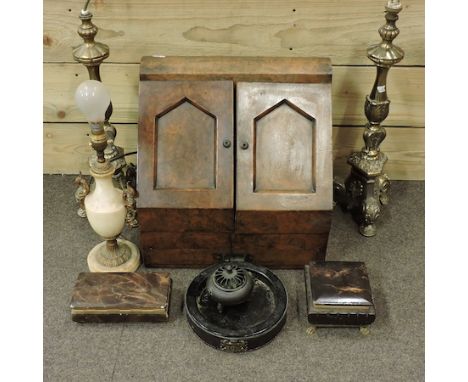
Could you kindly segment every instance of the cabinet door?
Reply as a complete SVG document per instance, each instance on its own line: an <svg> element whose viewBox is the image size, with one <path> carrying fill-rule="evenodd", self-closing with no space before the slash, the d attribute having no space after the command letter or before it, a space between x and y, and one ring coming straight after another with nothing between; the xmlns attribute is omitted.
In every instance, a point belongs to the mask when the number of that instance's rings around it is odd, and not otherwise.
<svg viewBox="0 0 468 382"><path fill-rule="evenodd" d="M233 83L228 81L143 81L140 84L140 98L138 152L138 173L137 178L139 195L138 208L233 208L233 148L230 144L233 140Z"/></svg>
<svg viewBox="0 0 468 382"><path fill-rule="evenodd" d="M237 199L237 210L332 210L332 133L331 110L331 84L237 83Z"/></svg>

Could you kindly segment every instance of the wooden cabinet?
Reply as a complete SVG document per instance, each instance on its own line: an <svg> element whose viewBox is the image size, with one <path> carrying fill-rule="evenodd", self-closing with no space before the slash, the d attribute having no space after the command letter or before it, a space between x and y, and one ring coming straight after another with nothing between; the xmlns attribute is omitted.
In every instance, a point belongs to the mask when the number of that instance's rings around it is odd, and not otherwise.
<svg viewBox="0 0 468 382"><path fill-rule="evenodd" d="M203 266L213 263L220 254L250 254L253 262L273 267L302 267L311 260L324 258L331 220L332 196L331 119L331 65L327 59L291 58L184 57L158 58L144 57L141 65L138 158L138 204L141 230L140 245L146 266Z"/></svg>

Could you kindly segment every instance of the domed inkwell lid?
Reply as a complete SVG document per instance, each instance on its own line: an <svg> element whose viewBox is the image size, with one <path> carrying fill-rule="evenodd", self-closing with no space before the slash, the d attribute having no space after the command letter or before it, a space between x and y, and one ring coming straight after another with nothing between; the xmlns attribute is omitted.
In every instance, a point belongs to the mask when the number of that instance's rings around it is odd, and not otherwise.
<svg viewBox="0 0 468 382"><path fill-rule="evenodd" d="M210 299L218 303L218 310L222 311L222 307L225 306L241 304L247 300L253 288L253 282L252 275L245 269L229 262L221 265L211 274L207 281L206 290Z"/></svg>
<svg viewBox="0 0 468 382"><path fill-rule="evenodd" d="M186 293L185 300L185 308L189 324L198 336L209 345L221 350L233 352L242 352L255 349L264 345L277 335L286 321L287 301L287 294L282 282L267 268L256 266L248 262L231 259L212 266L201 272L191 283Z"/></svg>

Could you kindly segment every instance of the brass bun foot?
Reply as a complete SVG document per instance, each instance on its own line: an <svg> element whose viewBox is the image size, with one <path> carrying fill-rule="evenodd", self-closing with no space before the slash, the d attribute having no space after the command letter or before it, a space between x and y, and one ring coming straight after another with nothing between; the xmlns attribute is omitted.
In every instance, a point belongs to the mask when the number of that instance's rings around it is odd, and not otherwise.
<svg viewBox="0 0 468 382"><path fill-rule="evenodd" d="M311 326L306 329L306 334L310 336L312 336L316 334L316 328L315 326Z"/></svg>
<svg viewBox="0 0 468 382"><path fill-rule="evenodd" d="M370 334L370 330L368 326L364 326L360 327L360 333L364 336L366 336Z"/></svg>
<svg viewBox="0 0 468 382"><path fill-rule="evenodd" d="M140 264L140 253L138 247L131 242L123 239L117 239L118 245L115 251L109 252L105 241L98 244L90 251L87 259L89 270L92 272L133 272L137 270Z"/></svg>

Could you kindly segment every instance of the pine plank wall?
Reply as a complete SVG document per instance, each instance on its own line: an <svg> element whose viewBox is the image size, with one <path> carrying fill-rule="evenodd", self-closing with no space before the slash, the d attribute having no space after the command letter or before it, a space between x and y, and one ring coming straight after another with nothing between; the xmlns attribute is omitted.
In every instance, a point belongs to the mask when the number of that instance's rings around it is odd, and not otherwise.
<svg viewBox="0 0 468 382"><path fill-rule="evenodd" d="M129 151L136 150L137 134L138 77L140 58L145 55L186 55L295 56L326 56L331 58L333 65L333 118L334 166L335 175L342 177L348 173L346 158L349 153L362 147L362 132L366 121L363 111L364 98L370 92L375 76L375 69L365 55L367 46L380 40L377 30L384 22L384 0L318 0L300 1L278 0L100 0L91 2L89 9L94 13L93 21L100 28L96 40L110 46L110 56L101 67L101 76L111 93L114 111L111 121L118 131L116 143ZM76 32L80 22L78 15L85 0L44 0L43 70L44 76L44 110L43 115L44 173L76 174L80 171L87 173L87 158L90 152L87 123L74 105L73 94L79 83L88 78L86 69L72 60L72 48L82 42ZM382 146L389 158L386 168L388 175L395 180L424 180L424 0L402 0L403 7L398 24L401 31L395 42L406 51L405 59L390 71L388 81L388 93L391 101L390 114L384 124L387 130L387 137ZM133 156L129 161L137 162Z"/></svg>

